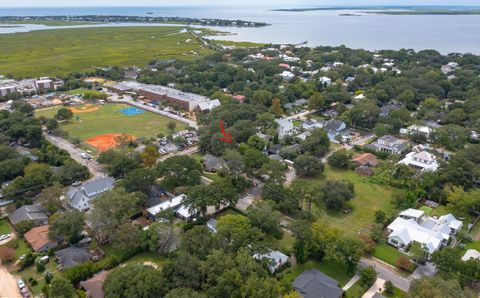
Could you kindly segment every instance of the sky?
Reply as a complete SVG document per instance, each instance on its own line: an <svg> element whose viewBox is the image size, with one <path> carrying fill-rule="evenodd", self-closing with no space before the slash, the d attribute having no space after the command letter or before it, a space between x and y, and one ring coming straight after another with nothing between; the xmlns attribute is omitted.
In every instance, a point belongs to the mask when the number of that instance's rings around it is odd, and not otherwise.
<svg viewBox="0 0 480 298"><path fill-rule="evenodd" d="M32 7L57 6L61 7L68 6L152 6L169 6L192 5L196 6L217 5L227 6L226 2L230 5L241 6L256 5L260 4L258 0L134 0L67 0L17 0L13 1L9 0L0 0L0 7ZM453 6L468 5L480 5L480 0L264 0L260 2L262 6L289 6L293 7L312 6L344 6L383 5L449 5Z"/></svg>

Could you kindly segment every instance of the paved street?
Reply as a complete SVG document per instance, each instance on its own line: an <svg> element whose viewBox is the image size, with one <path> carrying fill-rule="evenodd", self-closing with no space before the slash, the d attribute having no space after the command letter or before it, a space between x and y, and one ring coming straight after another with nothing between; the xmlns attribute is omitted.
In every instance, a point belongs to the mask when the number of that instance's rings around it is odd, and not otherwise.
<svg viewBox="0 0 480 298"><path fill-rule="evenodd" d="M255 179L254 178L254 182L256 185L244 193L240 195L240 199L238 201L236 205L236 209L237 208L244 211L254 202L255 198L260 197L263 187L263 183Z"/></svg>
<svg viewBox="0 0 480 298"><path fill-rule="evenodd" d="M403 291L408 292L410 285L410 279L405 277L401 275L393 268L383 263L371 258L362 257L359 264L359 268L364 268L370 266L374 268L378 275L378 277L386 281L389 280L397 287Z"/></svg>
<svg viewBox="0 0 480 298"><path fill-rule="evenodd" d="M198 146L194 146L181 151L177 151L173 153L162 156L156 160L159 162L163 161L169 158L174 156L185 155L191 155L199 151Z"/></svg>
<svg viewBox="0 0 480 298"><path fill-rule="evenodd" d="M44 133L44 137L50 142L56 146L62 149L67 151L74 160L88 168L94 177L103 176L107 175L102 166L95 161L84 159L80 155L85 152L66 140L60 137L55 136Z"/></svg>

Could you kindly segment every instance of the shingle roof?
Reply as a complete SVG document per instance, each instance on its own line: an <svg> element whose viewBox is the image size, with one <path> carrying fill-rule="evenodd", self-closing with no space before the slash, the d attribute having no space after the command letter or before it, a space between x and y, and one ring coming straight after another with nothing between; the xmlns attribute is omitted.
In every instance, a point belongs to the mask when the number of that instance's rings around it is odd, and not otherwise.
<svg viewBox="0 0 480 298"><path fill-rule="evenodd" d="M104 296L103 288L103 284L108 274L108 271L101 271L101 272L95 275L91 278L87 280L80 282L80 284L85 290L88 298L103 298Z"/></svg>
<svg viewBox="0 0 480 298"><path fill-rule="evenodd" d="M55 241L50 239L49 236L49 226L47 225L43 225L45 226L41 226L33 228L31 230L24 234L24 237L26 241L27 241L34 251L38 251L39 250L46 245L55 242Z"/></svg>
<svg viewBox="0 0 480 298"><path fill-rule="evenodd" d="M87 196L91 197L100 192L106 189L112 189L115 181L112 177L102 177L85 183L82 186Z"/></svg>
<svg viewBox="0 0 480 298"><path fill-rule="evenodd" d="M40 204L36 204L32 205L25 205L16 210L11 214L9 216L10 221L15 225L23 221L36 220L47 220L48 218L48 210L45 208Z"/></svg>
<svg viewBox="0 0 480 298"><path fill-rule="evenodd" d="M74 266L85 262L91 259L93 256L88 250L86 246L80 245L75 245L55 252L55 256L56 256L60 265L65 269L69 268Z"/></svg>
<svg viewBox="0 0 480 298"><path fill-rule="evenodd" d="M343 290L338 287L338 282L330 277L315 269L304 271L304 272L295 279L293 283L294 288L301 293L303 297L308 298L338 298L342 297Z"/></svg>

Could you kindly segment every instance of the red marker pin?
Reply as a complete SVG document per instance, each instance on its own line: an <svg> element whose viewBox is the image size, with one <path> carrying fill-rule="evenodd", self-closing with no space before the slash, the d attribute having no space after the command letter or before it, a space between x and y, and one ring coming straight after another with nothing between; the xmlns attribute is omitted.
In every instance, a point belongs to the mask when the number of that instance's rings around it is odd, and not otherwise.
<svg viewBox="0 0 480 298"><path fill-rule="evenodd" d="M232 143L233 139L232 135L230 133L226 132L225 133L224 122L221 118L220 123L220 128L221 132L224 137L222 138L219 139L227 143Z"/></svg>

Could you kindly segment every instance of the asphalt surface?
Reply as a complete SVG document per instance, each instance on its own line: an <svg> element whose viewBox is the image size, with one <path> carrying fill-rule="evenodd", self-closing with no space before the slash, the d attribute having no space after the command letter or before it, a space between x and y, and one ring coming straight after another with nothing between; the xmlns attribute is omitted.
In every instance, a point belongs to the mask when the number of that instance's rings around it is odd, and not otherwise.
<svg viewBox="0 0 480 298"><path fill-rule="evenodd" d="M359 268L364 268L370 266L374 268L377 273L378 277L386 281L389 280L393 283L393 285L405 292L408 292L411 282L409 278L402 276L394 269L387 265L372 258L362 257L359 264Z"/></svg>

